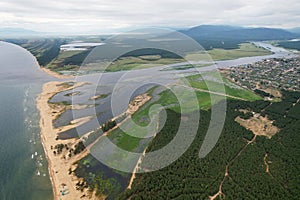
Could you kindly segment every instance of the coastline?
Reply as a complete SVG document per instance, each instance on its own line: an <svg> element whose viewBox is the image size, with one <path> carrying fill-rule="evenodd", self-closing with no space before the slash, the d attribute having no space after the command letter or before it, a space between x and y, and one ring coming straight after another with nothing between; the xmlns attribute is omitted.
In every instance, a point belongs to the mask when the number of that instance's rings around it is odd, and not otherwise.
<svg viewBox="0 0 300 200"><path fill-rule="evenodd" d="M55 200L66 199L78 199L78 197L82 197L79 199L98 199L95 195L87 190L81 191L76 189L76 183L81 180L74 175L69 174L69 170L75 167L74 163L89 154L88 148L86 149L78 155L74 155L71 157L66 157L66 154L68 154L68 150L63 150L61 154L54 154L55 149L53 148L57 145L62 144L70 146L70 148L77 144L81 139L72 139L60 141L56 140L56 136L59 130L58 130L53 127L52 120L56 117L62 112L63 108L57 108L55 109L48 104L49 99L56 93L82 86L85 83L77 83L70 87L63 85L64 82L48 82L43 85L42 93L38 96L37 101L37 107L40 112L40 119L41 137L43 146L48 163L48 170L50 175L50 179L52 184L54 197Z"/></svg>
<svg viewBox="0 0 300 200"><path fill-rule="evenodd" d="M50 76L60 79L65 79L74 78L74 76L70 75L63 75L56 72L52 71L51 70L44 67L39 67L40 70L45 73L49 75Z"/></svg>
<svg viewBox="0 0 300 200"><path fill-rule="evenodd" d="M63 143L74 145L81 139L75 139L59 141L55 140L56 135L60 132L77 126L82 123L89 121L89 118L84 118L74 121L71 125L63 127L59 130L54 128L52 124L52 120L59 114L53 114L53 108L48 104L48 100L54 95L65 90L69 90L73 88L72 86L66 89L56 85L62 84L67 80L63 80L63 82L51 82L43 84L43 90L37 99L37 107L40 112L40 117L41 137L42 143L44 150L48 163L48 169L52 186L54 197L54 199L98 199L95 194L87 191L87 195L80 191L76 190L76 182L81 181L81 179L79 179L73 174L69 175L68 172L69 169L74 169L75 165L73 163L89 154L89 147L78 155L80 156L75 156L68 160L64 159L64 160L59 156L53 156L53 151L51 147L52 141L55 145ZM53 77L61 79L66 79L75 78L73 76L62 75L45 68L40 67L39 69L44 72ZM127 189L131 189L131 187L143 158L145 156L146 148L142 155L139 159L133 172ZM61 188L62 184L66 184L69 192L66 196L62 196L61 192ZM72 105L72 109L81 109L86 106L80 105ZM146 102L142 102L142 105L138 106L136 110L133 107L132 111L128 111L131 115L141 106L149 100L146 100ZM77 85L73 87L77 87L81 87ZM52 139L49 139L51 135ZM118 126L114 127L117 128Z"/></svg>
<svg viewBox="0 0 300 200"><path fill-rule="evenodd" d="M87 156L90 152L88 147L80 153L69 157L69 153L68 149L73 149L81 140L80 138L64 140L56 140L56 136L61 132L78 126L92 119L94 117L86 117L79 119L73 120L71 124L63 127L54 128L53 124L53 120L57 118L65 109L65 105L53 105L48 102L55 94L81 86L87 83L76 83L73 85L68 85L63 81L61 82L57 81L55 82L49 82L44 84L41 94L38 97L36 103L40 114L40 118L41 140L48 163L48 169L52 186L54 197L55 200L72 199L78 199L79 197L84 200L89 199L101 199L101 197L96 197L95 192L91 192L87 189L80 191L76 186L77 183L84 180L77 177L72 173L75 168L76 170L76 162L81 159ZM152 98L147 94L143 94L134 98L134 100L128 105L128 109L125 113L129 114L129 117L139 109L143 105ZM61 144L69 146L65 148L59 154L53 151L57 151L56 146ZM103 134L107 136L111 130ZM118 124L115 128L119 127L120 124Z"/></svg>

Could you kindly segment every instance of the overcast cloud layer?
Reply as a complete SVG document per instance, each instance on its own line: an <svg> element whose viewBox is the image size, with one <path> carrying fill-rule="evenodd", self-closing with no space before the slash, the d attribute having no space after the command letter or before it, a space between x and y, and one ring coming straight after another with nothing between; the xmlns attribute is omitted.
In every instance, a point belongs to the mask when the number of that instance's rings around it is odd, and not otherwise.
<svg viewBox="0 0 300 200"><path fill-rule="evenodd" d="M300 0L253 0L249 1L241 0L141 0L42 0L0 0L0 27L14 27L30 29L45 32L75 33L88 32L99 32L104 33L147 26L180 27L188 27L203 24L220 24L250 26L281 27L285 28L300 27Z"/></svg>

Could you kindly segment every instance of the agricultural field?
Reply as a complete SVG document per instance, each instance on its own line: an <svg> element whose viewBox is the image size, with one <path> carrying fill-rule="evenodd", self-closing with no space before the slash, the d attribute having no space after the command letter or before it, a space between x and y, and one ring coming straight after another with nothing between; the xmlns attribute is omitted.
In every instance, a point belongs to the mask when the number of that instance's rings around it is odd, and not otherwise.
<svg viewBox="0 0 300 200"><path fill-rule="evenodd" d="M236 59L243 57L259 56L272 54L270 52L262 48L257 47L250 43L243 43L236 49L212 49L205 52L189 53L188 52L184 59L170 53L152 50L146 50L139 52L134 52L128 53L111 63L108 63L104 61L99 64L91 63L87 66L83 68L86 71L92 72L101 71L114 72L118 71L148 68L184 62L187 60L190 61L212 61ZM20 45L31 52L35 57L36 55L38 61L41 66L48 68L53 71L61 73L67 71L76 72L80 67L86 58L93 49L93 47L86 49L88 50L61 51L60 46L73 40L69 39L37 39L35 40L20 40L10 41ZM85 39L89 41L97 42L98 40ZM179 69L188 69L189 65ZM205 65L197 65L196 67L208 66L204 64Z"/></svg>
<svg viewBox="0 0 300 200"><path fill-rule="evenodd" d="M224 89L225 91L225 96L241 100L250 101L263 100L260 96L256 94L252 91L248 89L239 86L232 82L228 79L223 77L217 77L216 73L211 73L210 72L199 75L194 75L187 77L188 80L190 85L194 88L202 91L206 91L210 90L210 92L218 93L223 92ZM211 88L208 88L208 84L209 86Z"/></svg>
<svg viewBox="0 0 300 200"><path fill-rule="evenodd" d="M249 43L243 43L239 45L239 48L233 49L221 49L217 48L210 50L206 52L191 53L186 56L187 61L188 60L207 60L211 59L215 61L226 60L238 59L239 58L245 57L260 56L269 55L273 54L269 51L265 49L258 47L253 44Z"/></svg>
<svg viewBox="0 0 300 200"><path fill-rule="evenodd" d="M94 65L92 64L87 67L86 70L95 71L104 71L112 72L126 70L141 69L154 67L184 62L189 61L211 61L226 60L235 59L243 57L270 55L270 52L262 48L256 47L255 45L248 43L242 43L238 49L224 50L226 49L213 49L206 52L188 53L185 58L176 57L171 54L162 54L163 56L156 54L148 55L149 52L146 51L147 55L141 56L135 56L134 52L132 55L129 53L130 56L125 56L120 58L116 60L111 63L101 63L104 65L98 64ZM203 67L208 65L196 65L196 67ZM62 70L68 69L66 66ZM187 69L188 67L183 67L183 69Z"/></svg>

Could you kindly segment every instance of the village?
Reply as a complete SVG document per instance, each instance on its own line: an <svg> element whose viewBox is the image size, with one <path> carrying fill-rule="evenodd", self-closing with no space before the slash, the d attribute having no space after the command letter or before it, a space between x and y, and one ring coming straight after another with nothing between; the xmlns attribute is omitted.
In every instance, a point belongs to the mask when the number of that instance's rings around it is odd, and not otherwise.
<svg viewBox="0 0 300 200"><path fill-rule="evenodd" d="M281 59L277 58L273 59L268 59L263 61L257 62L253 64L245 65L223 70L222 71L226 76L228 78L237 84L252 90L271 88L276 88L280 90L300 91L299 79L300 67L300 56L295 58L287 59Z"/></svg>

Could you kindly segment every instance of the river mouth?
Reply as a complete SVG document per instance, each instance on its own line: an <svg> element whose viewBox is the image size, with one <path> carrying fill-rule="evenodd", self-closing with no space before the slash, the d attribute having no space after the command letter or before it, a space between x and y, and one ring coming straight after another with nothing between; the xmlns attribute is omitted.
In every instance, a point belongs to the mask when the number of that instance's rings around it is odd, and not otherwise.
<svg viewBox="0 0 300 200"><path fill-rule="evenodd" d="M37 111L35 107L35 99L40 92L43 83L53 80L53 79L40 71L35 59L30 53L14 45L6 43L0 42L0 50L7 53L1 55L0 59L3 64L1 70L0 76L1 106L1 113L7 113L1 117L1 131L3 139L1 143L2 151L0 180L1 190L1 199L40 199L41 195L45 199L52 199L52 191L49 176L47 170L47 164L40 140ZM134 70L130 72L119 72L95 74L78 77L76 81L88 82L92 85L85 85L76 89L74 95L67 95L67 92L59 93L52 98L50 102L55 103L66 102L71 103L75 102L76 105L92 105L92 107L80 109L68 110L61 115L53 124L57 127L62 126L77 118L94 115L95 113L98 117L93 120L82 125L80 129L83 133L94 129L100 124L105 122L127 109L128 101L123 101L128 95L132 99L140 94L144 93L156 84L148 84L148 82L159 82L166 85L173 82L179 76L186 76L194 73L195 69L191 68L184 70L163 70L165 66L148 69ZM217 61L214 65L196 69L205 72L219 68L241 65L275 57L283 57L289 54L285 52L278 52L270 56L244 58L230 61ZM111 108L111 95L115 89L114 84L124 75L128 77L122 82L126 87L121 88L118 98L119 100L113 114ZM62 139L78 136L78 132L74 129L61 134ZM93 84L97 83L100 74L102 78L103 83L95 92ZM95 99L91 102L91 97L103 94L103 98ZM35 187L26 187L28 186L33 185ZM18 189L17 193L14 191Z"/></svg>
<svg viewBox="0 0 300 200"><path fill-rule="evenodd" d="M68 109L58 118L54 121L54 125L56 128L68 125L71 121L76 119L90 116L94 116L95 118L89 122L80 126L79 128L82 133L86 133L95 129L100 125L106 122L112 118L119 115L125 111L130 101L135 97L146 92L148 90L156 85L167 85L176 82L178 78L187 76L216 70L220 68L234 67L254 63L266 59L288 57L296 56L290 52L263 42L252 42L257 46L270 50L273 54L272 55L249 57L245 57L233 60L226 60L207 63L206 61L204 67L189 67L181 68L190 63L186 62L144 69L139 69L127 71L96 73L79 76L74 79L77 81L90 83L71 91L67 91L56 94L49 102L54 103L64 103L72 105L81 105L83 109ZM72 129L61 133L58 139L69 139L78 136L78 130ZM92 100L92 98L99 95L105 95L101 98ZM203 64L203 60L198 62L193 62L194 65ZM112 94L116 94L114 97L114 107L112 107ZM75 95L68 95L72 93ZM127 99L125 103L124 99Z"/></svg>

